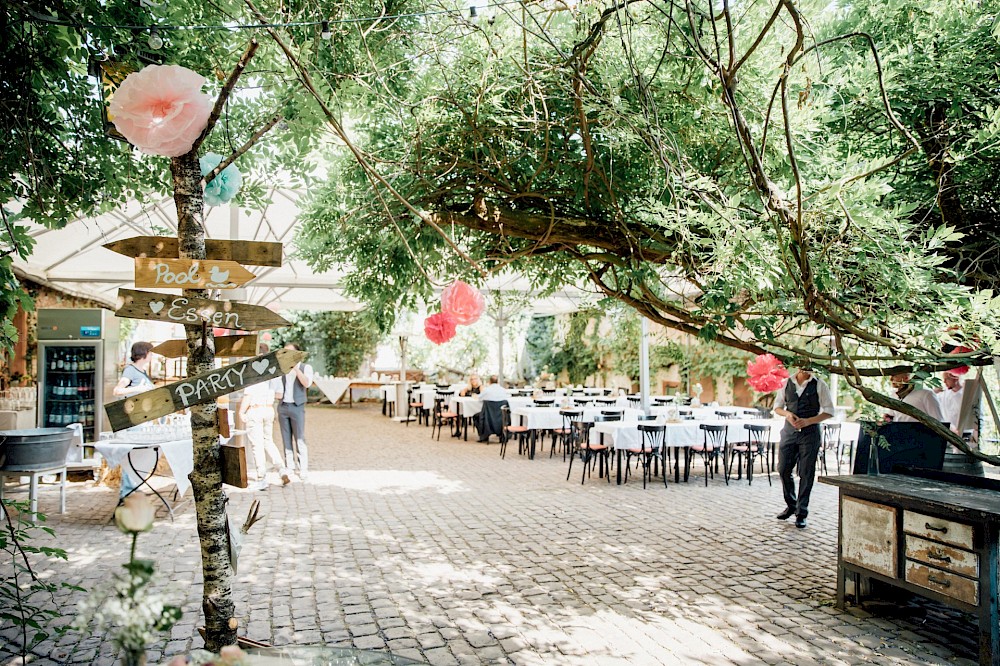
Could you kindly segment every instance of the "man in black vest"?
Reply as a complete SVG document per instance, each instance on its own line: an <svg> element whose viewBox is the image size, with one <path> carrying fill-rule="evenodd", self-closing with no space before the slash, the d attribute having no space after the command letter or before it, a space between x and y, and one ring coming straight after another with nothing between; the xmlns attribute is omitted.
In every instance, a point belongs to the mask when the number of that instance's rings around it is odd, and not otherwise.
<svg viewBox="0 0 1000 666"><path fill-rule="evenodd" d="M786 383L784 390L778 393L775 401L774 412L784 417L786 422L781 432L779 448L778 470L782 483L786 509L776 517L782 521L796 514L796 527L805 529L810 496L814 481L816 464L821 442L819 423L834 416L834 409L829 387L806 367L801 367ZM799 490L797 496L792 475L797 463L799 472Z"/></svg>
<svg viewBox="0 0 1000 666"><path fill-rule="evenodd" d="M301 480L306 482L308 471L308 450L304 432L305 428L305 407L307 400L307 390L313 383L313 369L309 364L298 363L281 379L282 389L275 394L278 401L278 423L285 450L286 466L290 469L297 471ZM302 347L296 343L289 343L283 348L300 351ZM287 474L282 476L283 483L288 484Z"/></svg>

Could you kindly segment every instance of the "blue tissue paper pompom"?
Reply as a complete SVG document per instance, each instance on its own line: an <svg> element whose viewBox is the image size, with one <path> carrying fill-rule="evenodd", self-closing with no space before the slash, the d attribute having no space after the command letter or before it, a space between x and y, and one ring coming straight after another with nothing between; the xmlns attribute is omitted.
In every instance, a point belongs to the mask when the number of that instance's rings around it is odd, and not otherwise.
<svg viewBox="0 0 1000 666"><path fill-rule="evenodd" d="M205 186L204 197L205 203L210 206L218 206L228 203L238 192L242 183L242 174L234 163L226 167L209 183ZM222 156L215 153L208 153L199 158L201 172L203 177L215 169L222 161Z"/></svg>

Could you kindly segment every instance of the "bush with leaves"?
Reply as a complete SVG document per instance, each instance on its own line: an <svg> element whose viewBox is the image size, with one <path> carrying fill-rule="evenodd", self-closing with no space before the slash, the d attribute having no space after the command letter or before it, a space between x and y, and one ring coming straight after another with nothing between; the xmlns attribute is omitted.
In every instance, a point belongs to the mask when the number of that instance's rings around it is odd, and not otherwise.
<svg viewBox="0 0 1000 666"><path fill-rule="evenodd" d="M79 587L61 583L46 582L40 579L32 567L32 559L37 556L66 560L67 556L65 550L31 543L43 533L54 537L54 530L43 525L47 517L40 513L30 514L29 502L4 499L0 503L3 513L4 525L0 533L0 548L11 567L0 566L0 624L10 622L20 630L20 643L18 651L22 658L26 658L31 649L48 638L52 633L62 634L67 628L52 626L52 621L62 616L53 597L56 591L62 589L83 590Z"/></svg>

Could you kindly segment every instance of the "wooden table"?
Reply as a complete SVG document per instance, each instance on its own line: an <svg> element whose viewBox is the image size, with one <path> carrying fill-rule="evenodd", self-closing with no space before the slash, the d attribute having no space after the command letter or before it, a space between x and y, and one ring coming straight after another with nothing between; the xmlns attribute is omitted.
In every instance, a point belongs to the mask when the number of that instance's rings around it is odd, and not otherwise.
<svg viewBox="0 0 1000 666"><path fill-rule="evenodd" d="M347 392L349 400L349 407L353 407L353 390L357 389L360 390L380 389L386 382L376 381L352 380L348 388Z"/></svg>
<svg viewBox="0 0 1000 666"><path fill-rule="evenodd" d="M862 585L877 580L977 615L979 619L979 664L1000 666L1000 615L998 611L998 545L1000 533L1000 494L995 480L979 479L967 482L981 487L956 483L958 475L936 472L920 472L927 479L897 474L820 477L820 481L840 488L837 608L844 608L847 577L852 575L857 603L861 601Z"/></svg>

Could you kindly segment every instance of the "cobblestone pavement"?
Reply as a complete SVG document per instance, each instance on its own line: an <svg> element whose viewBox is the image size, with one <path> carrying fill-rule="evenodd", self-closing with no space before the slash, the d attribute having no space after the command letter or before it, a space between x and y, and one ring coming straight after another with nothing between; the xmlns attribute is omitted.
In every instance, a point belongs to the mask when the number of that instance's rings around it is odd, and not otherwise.
<svg viewBox="0 0 1000 666"><path fill-rule="evenodd" d="M498 445L430 438L429 428L391 422L369 404L352 408L310 407L306 418L313 472L307 482L271 486L268 492L230 489L232 515L242 520L252 499L261 499L266 517L246 539L234 588L242 635L279 645L321 643L388 650L437 665L502 663L517 664L971 664L975 653L975 622L931 604L907 619L876 618L856 608L844 613L833 608L836 540L836 490L817 483L808 530L773 519L781 504L780 487L762 476L725 485L720 476L705 487L699 474L687 484L643 488L636 478L619 487L594 477L581 486L576 465L570 482L560 455L528 460L517 455L515 445L501 461ZM44 487L40 502L69 561L42 564L41 571L49 579L95 588L121 565L127 554L127 540L107 521L116 505L116 492L87 482L70 485L67 514L57 515L58 488ZM200 563L193 510L187 503L173 523L161 515L153 531L139 538L140 556L156 558L165 591L184 606L184 620L149 651L151 664L199 645ZM114 664L115 654L104 636L70 633L36 647L34 663ZM0 664L12 664L10 624L0 632ZM68 591L59 594L58 603L70 616L82 594Z"/></svg>

